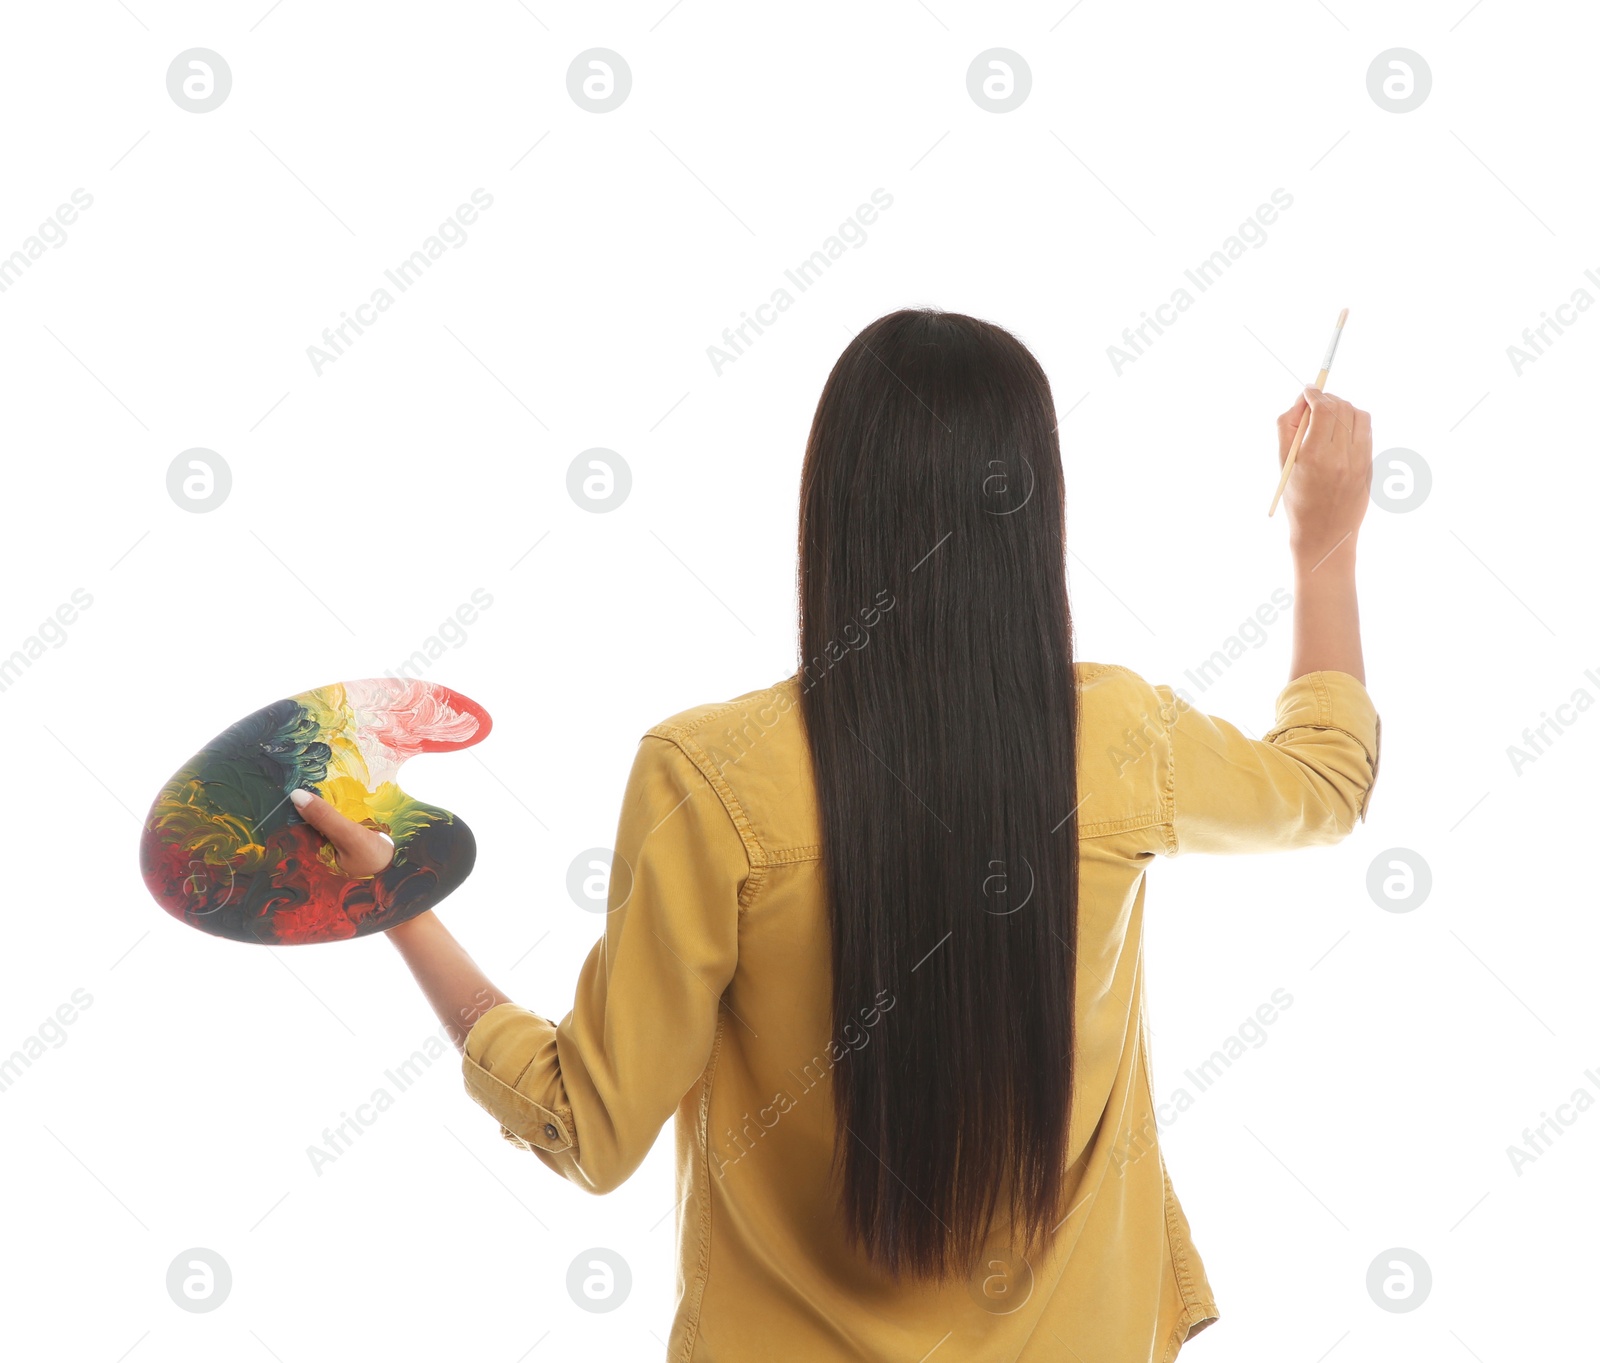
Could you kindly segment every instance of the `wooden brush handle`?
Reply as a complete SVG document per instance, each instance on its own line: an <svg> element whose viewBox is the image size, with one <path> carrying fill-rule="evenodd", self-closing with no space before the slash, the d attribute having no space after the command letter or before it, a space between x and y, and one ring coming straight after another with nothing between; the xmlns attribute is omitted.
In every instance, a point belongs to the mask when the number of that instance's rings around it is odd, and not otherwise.
<svg viewBox="0 0 1600 1363"><path fill-rule="evenodd" d="M1269 517L1274 514L1285 488L1303 440L1308 430L1311 415L1309 405L1307 411L1302 417L1284 462L1279 481L1269 507ZM1318 391L1322 391L1330 370L1324 368L1313 385Z"/></svg>

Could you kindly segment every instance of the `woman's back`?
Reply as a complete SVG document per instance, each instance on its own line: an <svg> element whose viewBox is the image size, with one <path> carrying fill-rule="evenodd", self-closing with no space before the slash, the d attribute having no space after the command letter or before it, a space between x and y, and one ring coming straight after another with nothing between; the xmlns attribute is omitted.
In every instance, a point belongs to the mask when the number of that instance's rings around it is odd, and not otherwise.
<svg viewBox="0 0 1600 1363"><path fill-rule="evenodd" d="M1340 670L1305 673L1283 689L1273 728L1258 742L1122 668L1078 663L1078 864L1074 1053L1068 1155L1061 1172L1067 1212L1044 1252L1021 1253L998 1220L975 1273L942 1279L888 1275L850 1236L837 1189L833 1073L843 1058L875 1046L893 1063L901 1022L892 981L836 1025L817 791L801 706L804 673L730 702L690 709L652 728L641 742L619 818L605 935L585 962L572 1011L557 1024L507 1002L483 1014L466 1040L467 1090L548 1166L597 1193L616 1186L636 1168L674 1111L678 1175L679 1302L668 1355L675 1360L1032 1359L1171 1359L1186 1336L1218 1315L1159 1155L1145 1046L1141 942L1146 866L1155 854L1276 850L1339 840L1363 816L1377 766L1378 718L1363 684ZM999 866L984 893L1005 898L1005 913L1029 912L1024 872ZM951 944L932 935L903 968L908 980ZM903 1186L894 1138L864 1152ZM992 999L997 1018L1013 1001Z"/></svg>
<svg viewBox="0 0 1600 1363"><path fill-rule="evenodd" d="M1002 327L956 314L908 309L879 318L851 341L828 377L811 426L801 478L797 567L800 671L775 687L676 715L643 736L625 794L610 876L605 934L585 961L572 1010L558 1024L509 1002L429 914L390 932L434 1006L463 1046L466 1087L512 1138L561 1174L600 1193L636 1168L676 1112L680 1293L670 1352L674 1360L1081 1360L1163 1363L1218 1312L1158 1151L1146 1041L1141 954L1146 866L1158 853L1271 851L1340 840L1364 814L1379 762L1379 720L1365 687L1353 567L1372 474L1370 418L1344 401L1312 389L1278 420L1280 462L1301 448L1285 497L1295 575L1293 659L1273 724L1259 741L1123 668L1076 663L1066 580L1066 490L1053 397L1038 360ZM359 832L311 804L307 817L359 855Z"/></svg>

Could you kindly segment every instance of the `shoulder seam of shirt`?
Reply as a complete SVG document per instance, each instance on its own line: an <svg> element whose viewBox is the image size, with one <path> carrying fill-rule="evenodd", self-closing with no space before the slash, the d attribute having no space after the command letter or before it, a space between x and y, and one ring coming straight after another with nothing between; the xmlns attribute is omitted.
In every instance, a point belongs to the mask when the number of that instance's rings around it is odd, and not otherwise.
<svg viewBox="0 0 1600 1363"><path fill-rule="evenodd" d="M681 752L697 769L717 796L743 844L750 872L739 892L738 901L741 917L765 883L771 859L759 840L741 803L705 751L683 731L689 726L665 722L650 729L641 739L654 738L670 744Z"/></svg>
<svg viewBox="0 0 1600 1363"><path fill-rule="evenodd" d="M1172 744L1166 740L1167 757L1165 779L1158 793L1159 804L1155 809L1113 819L1107 819L1079 825L1079 839L1098 838L1155 828L1160 829L1164 851L1171 856L1176 850L1173 822L1173 787ZM1083 669L1087 678L1110 673L1129 678L1159 693L1163 689L1148 681L1139 673L1124 665L1111 663L1075 662L1076 666Z"/></svg>
<svg viewBox="0 0 1600 1363"><path fill-rule="evenodd" d="M704 708L707 712L686 720L675 715L651 727L647 732L651 735L668 738L674 741L697 731L730 713L760 702L758 698L775 694L796 679L792 676L772 686L755 690L723 703L705 707L692 707L684 714Z"/></svg>
<svg viewBox="0 0 1600 1363"><path fill-rule="evenodd" d="M1121 665L1115 664L1098 663L1074 660L1075 666L1084 670L1087 675L1094 675L1101 672L1110 671L1117 671L1137 676L1131 669Z"/></svg>
<svg viewBox="0 0 1600 1363"><path fill-rule="evenodd" d="M1160 794L1161 804L1158 823L1166 856L1175 856L1179 852L1175 819L1175 803L1176 781L1175 758L1176 745L1170 728L1163 732L1163 745L1166 749L1165 776ZM1157 695L1165 702L1166 698L1160 694L1165 691L1175 705L1179 699L1171 686L1154 685Z"/></svg>

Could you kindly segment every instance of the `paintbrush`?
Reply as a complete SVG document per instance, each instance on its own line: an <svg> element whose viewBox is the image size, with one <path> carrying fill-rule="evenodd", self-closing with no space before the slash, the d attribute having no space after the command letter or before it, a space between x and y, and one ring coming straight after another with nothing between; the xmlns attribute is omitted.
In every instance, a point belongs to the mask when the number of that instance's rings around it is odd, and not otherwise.
<svg viewBox="0 0 1600 1363"><path fill-rule="evenodd" d="M1282 467L1281 474L1268 513L1269 517L1274 514L1295 464L1297 455L1308 429L1311 415L1309 406L1302 417ZM1312 386L1320 391L1325 385L1333 359L1349 311L1346 307L1340 313L1326 352L1319 375Z"/></svg>

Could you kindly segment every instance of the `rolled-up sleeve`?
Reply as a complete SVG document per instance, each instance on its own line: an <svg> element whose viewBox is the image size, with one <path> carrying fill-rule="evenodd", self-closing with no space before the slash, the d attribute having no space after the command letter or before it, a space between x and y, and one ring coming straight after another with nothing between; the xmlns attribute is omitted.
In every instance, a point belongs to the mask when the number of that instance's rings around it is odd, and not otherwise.
<svg viewBox="0 0 1600 1363"><path fill-rule="evenodd" d="M1340 671L1315 671L1293 679L1279 694L1274 725L1261 740L1252 738L1228 722L1203 713L1164 686L1156 687L1164 715L1171 718L1165 734L1167 854L1263 852L1339 842L1365 817L1379 766L1381 721L1366 687L1353 675Z"/></svg>
<svg viewBox="0 0 1600 1363"><path fill-rule="evenodd" d="M707 1065L715 1037L721 998L737 967L739 893L751 869L742 836L707 778L673 741L651 734L641 741L625 791L612 863L605 930L582 966L572 1009L558 1023L511 1003L500 1004L479 1018L465 1039L463 1069L468 1094L501 1123L501 1134L580 1186L597 1193L615 1188L638 1167L665 1123Z"/></svg>

